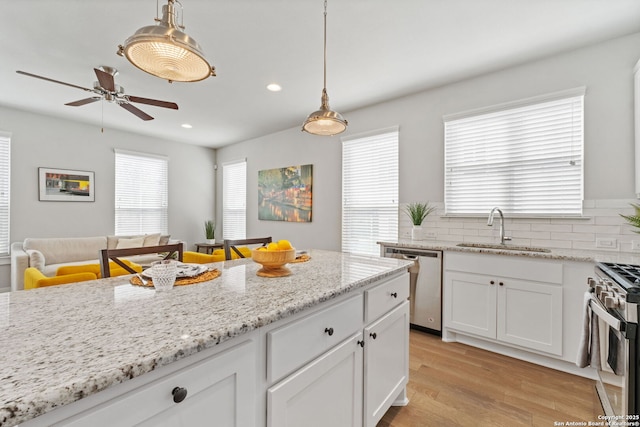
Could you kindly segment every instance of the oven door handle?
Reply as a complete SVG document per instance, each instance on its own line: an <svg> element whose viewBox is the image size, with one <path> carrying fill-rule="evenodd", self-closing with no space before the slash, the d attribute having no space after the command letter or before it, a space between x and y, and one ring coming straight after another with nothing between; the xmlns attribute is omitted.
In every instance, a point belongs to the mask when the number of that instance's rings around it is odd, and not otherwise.
<svg viewBox="0 0 640 427"><path fill-rule="evenodd" d="M593 293L590 300L590 306L593 312L601 319L606 323L617 331L622 331L622 324L621 320L608 313L606 309L602 305Z"/></svg>

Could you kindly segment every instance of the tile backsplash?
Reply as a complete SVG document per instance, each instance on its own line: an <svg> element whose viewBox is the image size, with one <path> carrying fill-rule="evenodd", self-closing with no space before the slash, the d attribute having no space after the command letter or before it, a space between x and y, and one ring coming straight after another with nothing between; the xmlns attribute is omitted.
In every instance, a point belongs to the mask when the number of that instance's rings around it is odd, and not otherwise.
<svg viewBox="0 0 640 427"><path fill-rule="evenodd" d="M639 203L634 199L609 199L607 200L584 200L583 205L583 218L511 218L505 213L505 235L513 238L509 243L516 245L569 249L607 250L625 252L640 252L640 235L619 214L631 215L635 212L630 203ZM436 209L422 224L423 240L433 240L455 242L499 243L499 219L497 216L492 227L487 226L489 211L482 217L444 217L444 203L430 202ZM407 215L401 212L399 219L399 238L404 239L411 238L411 223Z"/></svg>

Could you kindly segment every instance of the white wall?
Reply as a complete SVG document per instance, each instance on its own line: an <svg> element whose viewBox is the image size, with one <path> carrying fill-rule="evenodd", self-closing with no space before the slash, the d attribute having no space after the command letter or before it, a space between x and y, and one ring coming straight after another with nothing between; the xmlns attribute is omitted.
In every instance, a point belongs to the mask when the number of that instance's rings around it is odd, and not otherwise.
<svg viewBox="0 0 640 427"><path fill-rule="evenodd" d="M11 218L10 237L12 242L21 241L28 237L60 237L89 236L114 234L114 148L169 156L169 231L173 237L187 241L190 245L204 239L203 222L215 215L215 150L197 146L184 144L108 129L101 133L99 126L88 125L57 118L0 107L0 130L11 132ZM46 202L38 200L38 167L47 167L95 171L95 202ZM0 269L0 288L9 283L9 273Z"/></svg>
<svg viewBox="0 0 640 427"><path fill-rule="evenodd" d="M640 55L640 33L440 87L351 112L341 111L339 95L333 94L332 107L341 112L349 121L348 135L400 125L400 203L420 200L441 203L444 198L443 165L443 116L449 114L586 85L585 110L585 199L590 201L634 199L633 90L633 68ZM247 236L271 235L277 238L290 238L297 247L315 247L340 250L341 148L339 137L317 137L304 134L296 128L218 149L218 164L246 156L248 181ZM308 225L257 220L257 170L313 163L313 222ZM222 206L221 178L217 187L218 207ZM221 224L221 209L217 213ZM310 100L310 112L314 103Z"/></svg>

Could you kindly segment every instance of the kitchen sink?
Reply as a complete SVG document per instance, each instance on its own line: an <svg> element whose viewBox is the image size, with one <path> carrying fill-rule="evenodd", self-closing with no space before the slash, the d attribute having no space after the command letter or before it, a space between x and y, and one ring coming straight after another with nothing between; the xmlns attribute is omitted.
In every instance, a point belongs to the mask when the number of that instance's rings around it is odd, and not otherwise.
<svg viewBox="0 0 640 427"><path fill-rule="evenodd" d="M551 252L549 249L537 247L520 246L501 244L475 243L460 243L456 245L459 247L489 249L504 250L521 251L536 252L543 253L547 253Z"/></svg>

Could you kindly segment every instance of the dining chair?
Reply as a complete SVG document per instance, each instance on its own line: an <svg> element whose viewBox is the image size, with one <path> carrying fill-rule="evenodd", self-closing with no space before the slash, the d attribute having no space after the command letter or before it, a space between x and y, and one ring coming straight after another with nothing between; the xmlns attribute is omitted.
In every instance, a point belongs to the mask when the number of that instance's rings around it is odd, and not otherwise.
<svg viewBox="0 0 640 427"><path fill-rule="evenodd" d="M225 260L232 260L234 255L240 258L246 258L246 251L244 254L237 246L244 245L256 245L261 244L263 247L272 242L272 237L271 236L267 237L258 238L242 239L224 239L224 248Z"/></svg>
<svg viewBox="0 0 640 427"><path fill-rule="evenodd" d="M135 275L136 271L132 267L119 258L139 255L157 253L162 254L167 253L164 257L158 259L172 259L176 253L177 255L177 260L181 262L183 261L183 244L181 243L172 244L121 249L104 249L100 250L100 264L101 274L103 278L110 277L110 272L109 261L112 261L130 273Z"/></svg>

